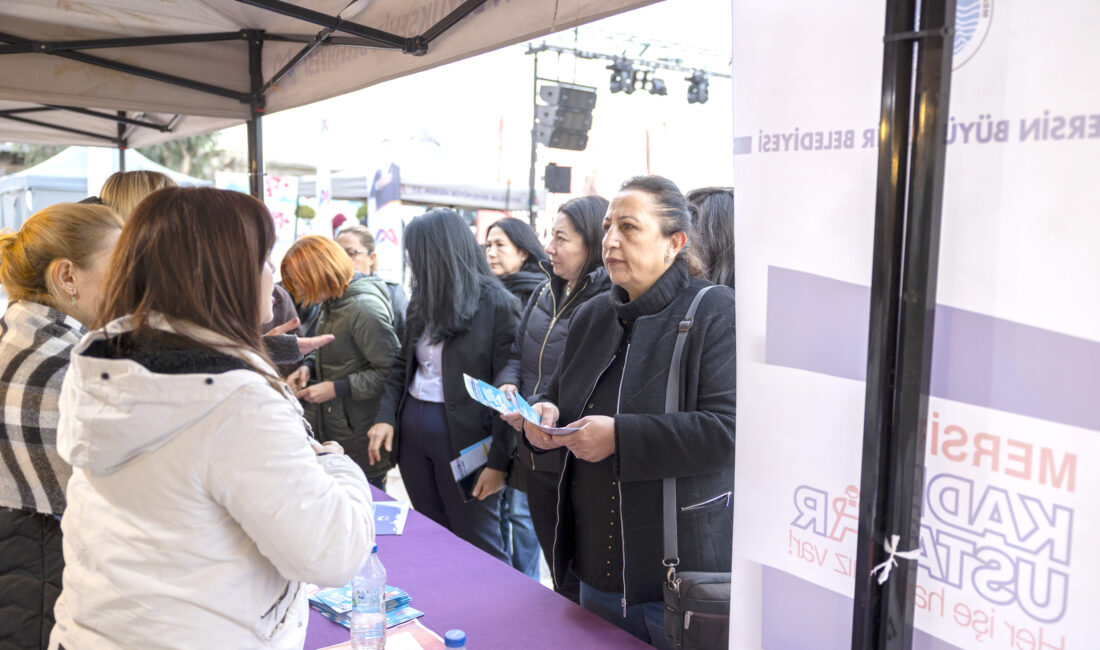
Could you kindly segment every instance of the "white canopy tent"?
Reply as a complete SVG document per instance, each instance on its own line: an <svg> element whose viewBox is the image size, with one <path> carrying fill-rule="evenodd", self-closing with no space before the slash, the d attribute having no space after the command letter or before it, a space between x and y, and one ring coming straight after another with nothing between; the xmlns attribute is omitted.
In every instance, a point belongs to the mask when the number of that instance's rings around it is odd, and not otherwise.
<svg viewBox="0 0 1100 650"><path fill-rule="evenodd" d="M125 148L146 145L248 122L254 193L262 170L260 115L303 105L655 2L651 0L310 0L177 0L153 4L134 0L85 0L78 3L7 2L0 6L0 140L45 144L85 144Z"/></svg>
<svg viewBox="0 0 1100 650"><path fill-rule="evenodd" d="M0 177L0 228L17 229L36 210L54 203L66 201L77 201L97 194L107 176L119 170L119 160L110 150L87 147L69 147L56 155L34 166L11 175ZM165 174L182 186L213 185L209 181L185 175L158 164L135 151L126 151L125 156L127 169L155 171Z"/></svg>

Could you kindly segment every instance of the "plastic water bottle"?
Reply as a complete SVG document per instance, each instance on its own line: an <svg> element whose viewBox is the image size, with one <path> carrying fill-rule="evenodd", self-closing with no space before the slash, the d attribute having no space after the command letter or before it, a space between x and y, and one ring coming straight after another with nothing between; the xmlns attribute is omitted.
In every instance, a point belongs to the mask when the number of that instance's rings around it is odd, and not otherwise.
<svg viewBox="0 0 1100 650"><path fill-rule="evenodd" d="M462 650L466 650L466 636L463 630L454 629L447 632L444 637L446 648L453 648Z"/></svg>
<svg viewBox="0 0 1100 650"><path fill-rule="evenodd" d="M350 618L351 645L354 650L383 650L385 646L386 624L385 590L386 580L386 571L378 557L377 546L374 546L362 574L354 577L352 582L353 607Z"/></svg>

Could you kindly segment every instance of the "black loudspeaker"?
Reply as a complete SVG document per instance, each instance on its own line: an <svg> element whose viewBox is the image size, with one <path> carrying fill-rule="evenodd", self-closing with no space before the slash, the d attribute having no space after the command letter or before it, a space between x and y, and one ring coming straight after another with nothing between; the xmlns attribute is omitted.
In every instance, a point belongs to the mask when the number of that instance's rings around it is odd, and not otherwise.
<svg viewBox="0 0 1100 650"><path fill-rule="evenodd" d="M571 168L560 166L550 162L545 169L545 188L552 193L569 193L571 190Z"/></svg>
<svg viewBox="0 0 1100 650"><path fill-rule="evenodd" d="M569 84L561 83L542 86L539 93L541 99L548 103L536 105L536 136L539 142L551 148L575 150L584 150L587 145L588 133L592 125L592 114L596 101L596 93L594 88Z"/></svg>

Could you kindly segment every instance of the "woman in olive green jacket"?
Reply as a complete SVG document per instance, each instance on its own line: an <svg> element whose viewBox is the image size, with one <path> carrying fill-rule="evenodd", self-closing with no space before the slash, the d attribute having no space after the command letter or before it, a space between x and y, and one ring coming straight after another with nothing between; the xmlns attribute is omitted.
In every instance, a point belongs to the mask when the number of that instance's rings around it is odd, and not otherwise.
<svg viewBox="0 0 1100 650"><path fill-rule="evenodd" d="M301 366L287 377L288 383L307 404L307 415L320 441L336 441L361 467L372 484L384 489L386 472L393 466L387 454L380 463L369 464L367 431L374 422L386 377L399 344L394 331L394 316L385 282L380 278L355 272L350 260L342 248L329 238L310 234L297 241L288 251L281 264L282 282L300 304L321 304L316 334L334 334L334 342L312 352Z"/></svg>

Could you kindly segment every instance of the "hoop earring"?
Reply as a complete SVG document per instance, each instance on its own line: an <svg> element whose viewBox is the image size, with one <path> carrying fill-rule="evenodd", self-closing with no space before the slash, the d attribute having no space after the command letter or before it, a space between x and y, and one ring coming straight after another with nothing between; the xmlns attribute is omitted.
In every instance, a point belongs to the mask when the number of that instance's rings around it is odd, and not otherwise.
<svg viewBox="0 0 1100 650"><path fill-rule="evenodd" d="M66 288L70 295L71 302L74 306L77 302L77 297L75 288L70 285Z"/></svg>

